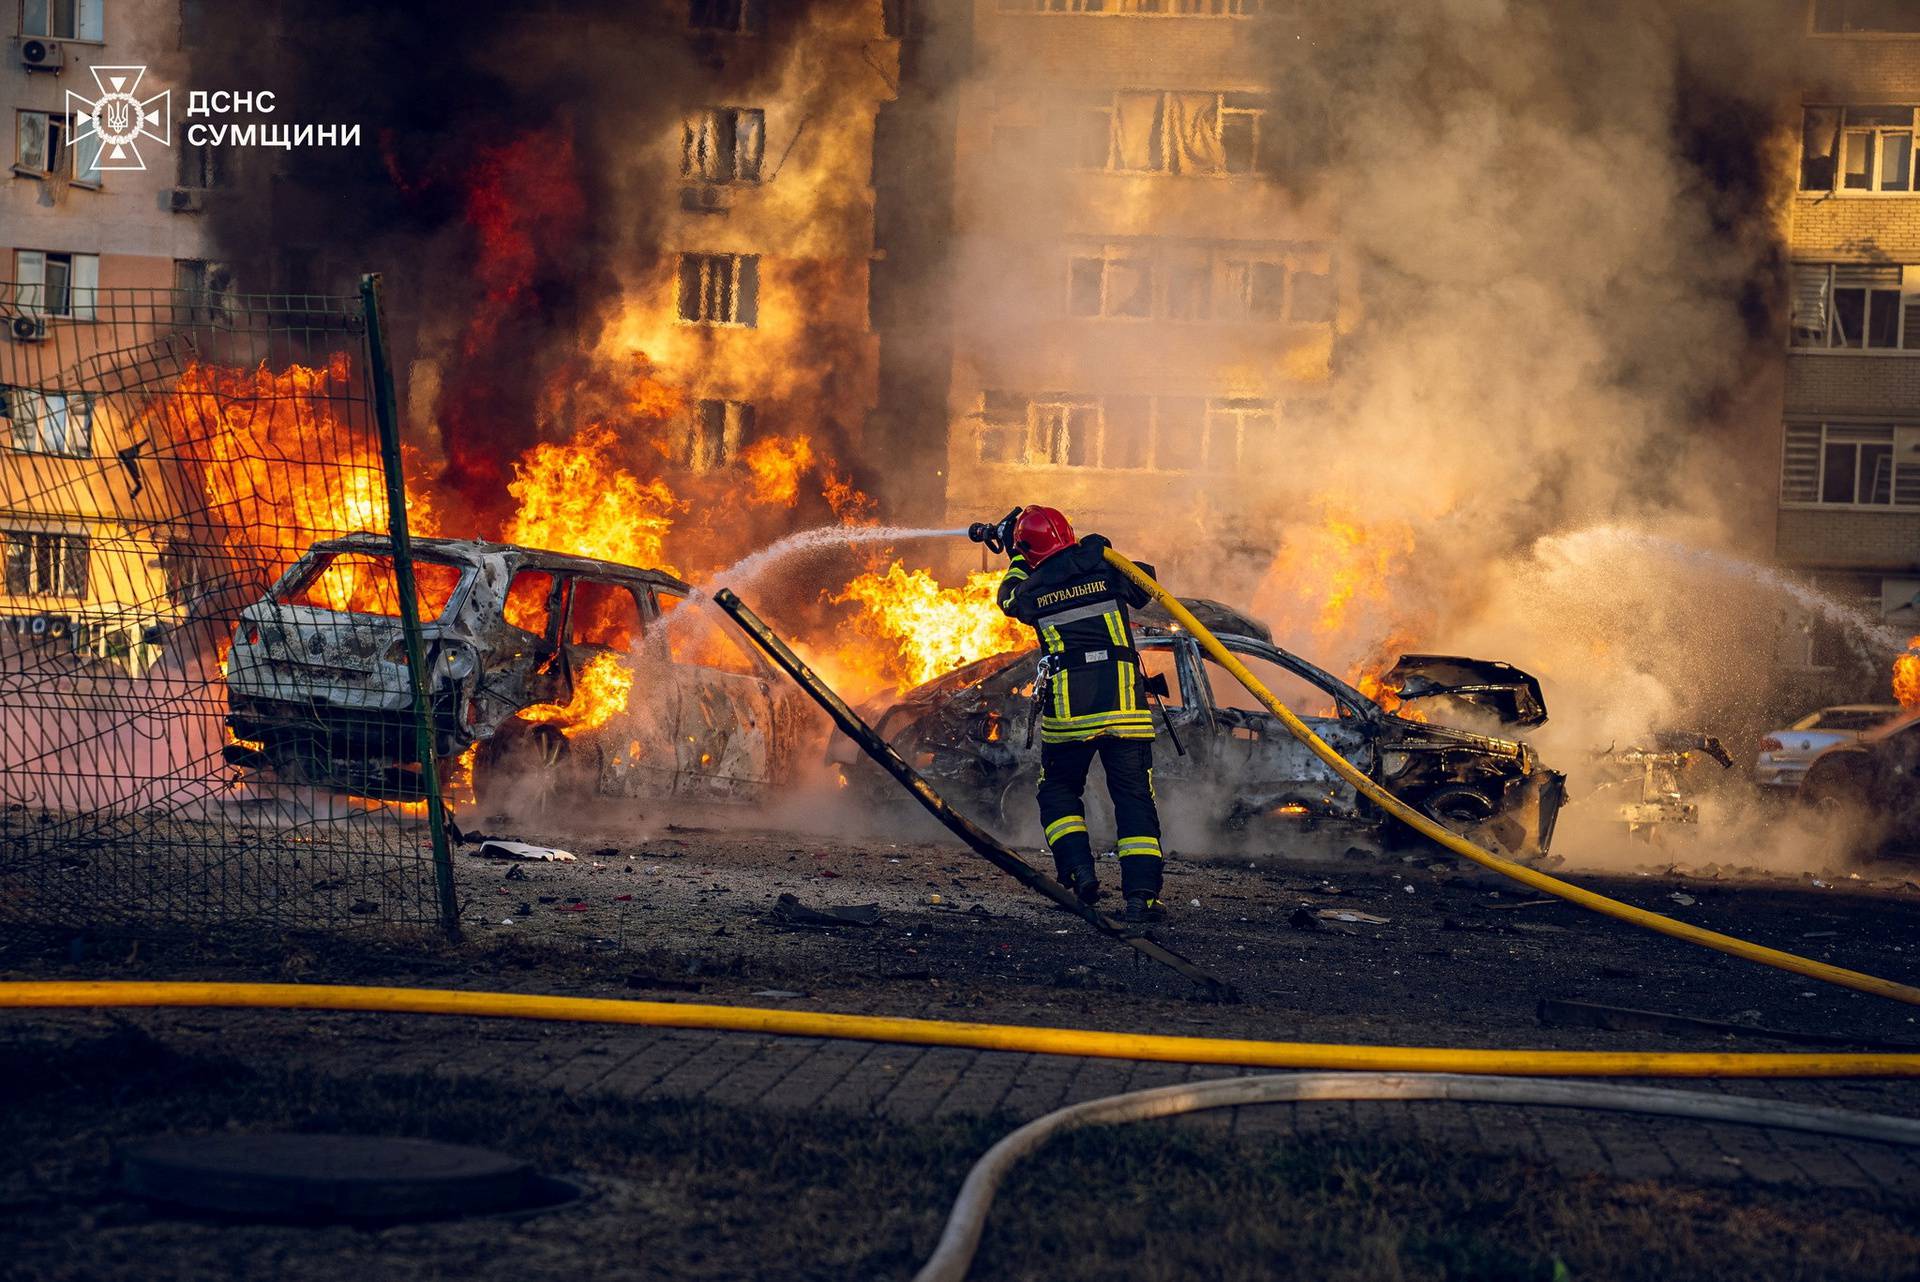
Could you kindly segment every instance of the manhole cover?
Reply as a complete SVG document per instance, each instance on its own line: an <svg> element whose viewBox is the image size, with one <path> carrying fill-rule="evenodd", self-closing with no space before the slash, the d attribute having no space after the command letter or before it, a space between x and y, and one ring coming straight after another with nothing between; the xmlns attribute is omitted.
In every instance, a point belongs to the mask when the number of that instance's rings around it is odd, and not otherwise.
<svg viewBox="0 0 1920 1282"><path fill-rule="evenodd" d="M132 1144L122 1151L122 1183L129 1192L148 1199L198 1210L249 1217L392 1221L490 1213L552 1202L552 1182L542 1179L523 1161L483 1149L418 1139L314 1134L165 1136Z"/></svg>

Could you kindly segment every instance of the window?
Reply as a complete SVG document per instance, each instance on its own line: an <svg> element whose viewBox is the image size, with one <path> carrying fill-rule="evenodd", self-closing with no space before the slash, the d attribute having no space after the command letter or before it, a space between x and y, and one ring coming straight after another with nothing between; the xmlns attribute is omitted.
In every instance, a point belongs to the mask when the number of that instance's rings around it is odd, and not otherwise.
<svg viewBox="0 0 1920 1282"><path fill-rule="evenodd" d="M99 259L98 255L16 250L15 257L16 305L29 313L82 320L93 320L99 281Z"/></svg>
<svg viewBox="0 0 1920 1282"><path fill-rule="evenodd" d="M1800 263L1792 265L1791 342L1794 347L1866 350L1920 350L1920 266Z"/></svg>
<svg viewBox="0 0 1920 1282"><path fill-rule="evenodd" d="M14 596L83 598L87 595L89 541L86 535L38 531L6 530L0 532L5 550L5 583L7 594Z"/></svg>
<svg viewBox="0 0 1920 1282"><path fill-rule="evenodd" d="M698 31L745 33L756 33L763 29L764 14L762 0L690 0L689 13L689 27Z"/></svg>
<svg viewBox="0 0 1920 1282"><path fill-rule="evenodd" d="M0 417L10 424L10 443L15 450L79 457L91 457L92 398L86 394L45 393L19 387L0 387Z"/></svg>
<svg viewBox="0 0 1920 1282"><path fill-rule="evenodd" d="M680 259L678 316L684 321L707 324L734 324L751 327L757 325L757 297L758 255L683 254Z"/></svg>
<svg viewBox="0 0 1920 1282"><path fill-rule="evenodd" d="M1268 168L1262 131L1265 113L1264 101L1259 95L1240 93L1158 91L1120 91L1109 104L1091 105L1075 113L1074 161L1079 167L1131 172L1216 175L1261 173Z"/></svg>
<svg viewBox="0 0 1920 1282"><path fill-rule="evenodd" d="M1811 28L1814 34L1867 34L1920 33L1920 7L1907 0L1813 0L1811 7Z"/></svg>
<svg viewBox="0 0 1920 1282"><path fill-rule="evenodd" d="M1029 397L995 389L982 396L979 456L982 462L1037 467L1053 466L1090 467L1112 470L1223 471L1257 460L1262 444L1273 437L1275 421L1272 403L1259 399L1053 393Z"/></svg>
<svg viewBox="0 0 1920 1282"><path fill-rule="evenodd" d="M549 639L554 601L555 576L550 570L522 569L510 581L502 614L507 624L539 637Z"/></svg>
<svg viewBox="0 0 1920 1282"><path fill-rule="evenodd" d="M1784 433L1781 499L1783 503L1858 506L1920 507L1920 427L1851 424L1787 423Z"/></svg>
<svg viewBox="0 0 1920 1282"><path fill-rule="evenodd" d="M1920 191L1920 181L1916 181L1916 146L1920 141L1920 128L1916 128L1916 107L1909 105L1810 106L1803 109L1803 144L1799 187L1802 191L1850 194L1894 193L1905 194Z"/></svg>
<svg viewBox="0 0 1920 1282"><path fill-rule="evenodd" d="M225 263L203 260L175 260L176 309L183 323L203 323L216 321L227 317L233 302L233 282L231 268Z"/></svg>
<svg viewBox="0 0 1920 1282"><path fill-rule="evenodd" d="M327 553L313 562L299 578L273 595L278 603L330 611L400 617L398 580L393 557L387 554L352 552ZM422 623L437 621L445 613L462 578L462 569L454 564L415 557L413 568L416 612Z"/></svg>
<svg viewBox="0 0 1920 1282"><path fill-rule="evenodd" d="M760 181L764 144L764 112L759 109L729 108L710 108L683 121L682 176L713 183L756 182Z"/></svg>
<svg viewBox="0 0 1920 1282"><path fill-rule="evenodd" d="M752 436L756 408L748 402L718 399L703 399L696 403L693 413L679 425L671 441L671 461L674 466L698 473L713 472L729 466L737 460L744 442Z"/></svg>
<svg viewBox="0 0 1920 1282"><path fill-rule="evenodd" d="M1099 407L1093 399L1049 393L1029 405L1026 462L1030 465L1093 466L1098 460Z"/></svg>
<svg viewBox="0 0 1920 1282"><path fill-rule="evenodd" d="M92 41L103 41L103 22L104 0L22 0L21 35Z"/></svg>
<svg viewBox="0 0 1920 1282"><path fill-rule="evenodd" d="M1166 317L1171 320L1204 321L1212 317L1212 254L1205 249L1173 248L1168 250L1164 262L1164 274L1166 281Z"/></svg>
<svg viewBox="0 0 1920 1282"><path fill-rule="evenodd" d="M1270 259L1225 259L1222 268L1224 318L1256 322L1330 323L1334 318L1335 302L1332 278L1324 254Z"/></svg>
<svg viewBox="0 0 1920 1282"><path fill-rule="evenodd" d="M16 169L33 173L69 177L78 184L96 186L100 183L99 161L102 141L96 133L74 144L71 120L64 114L29 111L16 112Z"/></svg>
<svg viewBox="0 0 1920 1282"><path fill-rule="evenodd" d="M578 579L574 581L570 618L569 637L571 644L600 646L623 651L629 649L641 636L641 616L638 601L632 589L622 584L598 580Z"/></svg>
<svg viewBox="0 0 1920 1282"><path fill-rule="evenodd" d="M1153 314L1153 272L1147 250L1108 246L1100 257L1076 257L1069 260L1068 285L1068 313L1073 316L1147 318Z"/></svg>
<svg viewBox="0 0 1920 1282"><path fill-rule="evenodd" d="M176 144L177 186L184 189L205 190L224 188L230 185L232 154L226 146L191 141L190 131L182 130Z"/></svg>
<svg viewBox="0 0 1920 1282"><path fill-rule="evenodd" d="M1255 459L1261 445L1273 436L1274 422L1270 403L1261 400L1242 398L1216 398L1207 401L1204 438L1200 454L1203 469L1210 471L1229 471Z"/></svg>

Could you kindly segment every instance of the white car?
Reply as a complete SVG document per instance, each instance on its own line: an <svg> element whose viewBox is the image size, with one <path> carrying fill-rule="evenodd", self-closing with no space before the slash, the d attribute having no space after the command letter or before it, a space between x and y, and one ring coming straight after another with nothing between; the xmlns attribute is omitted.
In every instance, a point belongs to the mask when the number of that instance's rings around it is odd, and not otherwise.
<svg viewBox="0 0 1920 1282"><path fill-rule="evenodd" d="M1896 704L1858 704L1828 707L1805 716L1786 729L1774 731L1761 739L1754 771L1754 782L1763 787L1791 790L1798 789L1815 757L1832 746L1857 739L1861 733L1882 723L1903 710Z"/></svg>

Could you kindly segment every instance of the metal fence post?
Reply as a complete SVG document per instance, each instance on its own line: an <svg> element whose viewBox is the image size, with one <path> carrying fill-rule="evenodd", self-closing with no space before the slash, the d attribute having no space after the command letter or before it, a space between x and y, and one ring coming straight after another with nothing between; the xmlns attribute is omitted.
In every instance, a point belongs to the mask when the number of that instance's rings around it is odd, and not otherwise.
<svg viewBox="0 0 1920 1282"><path fill-rule="evenodd" d="M408 523L394 381L382 322L380 274L370 273L362 276L361 294L365 312L371 376L389 510L389 528L413 700L414 726L431 833L440 925L450 938L460 937L445 804L441 790L435 744Z"/></svg>

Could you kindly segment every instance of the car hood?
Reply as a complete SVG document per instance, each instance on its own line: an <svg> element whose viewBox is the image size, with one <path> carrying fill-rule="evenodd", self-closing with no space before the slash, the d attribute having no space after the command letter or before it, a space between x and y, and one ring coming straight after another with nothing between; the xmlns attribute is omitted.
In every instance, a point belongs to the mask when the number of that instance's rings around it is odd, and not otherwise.
<svg viewBox="0 0 1920 1282"><path fill-rule="evenodd" d="M1545 723L1548 714L1538 680L1528 673L1503 662L1458 656L1405 654L1380 679L1403 700L1441 696L1491 711L1504 724L1529 727Z"/></svg>

